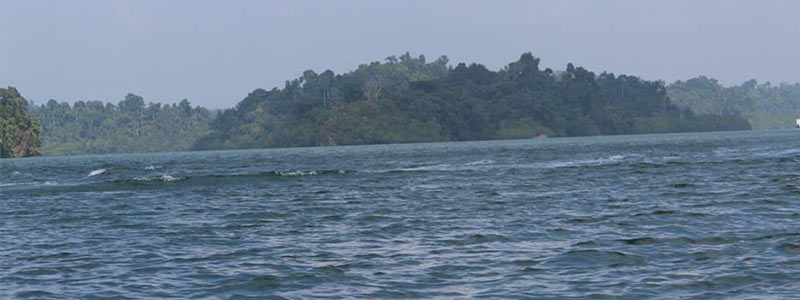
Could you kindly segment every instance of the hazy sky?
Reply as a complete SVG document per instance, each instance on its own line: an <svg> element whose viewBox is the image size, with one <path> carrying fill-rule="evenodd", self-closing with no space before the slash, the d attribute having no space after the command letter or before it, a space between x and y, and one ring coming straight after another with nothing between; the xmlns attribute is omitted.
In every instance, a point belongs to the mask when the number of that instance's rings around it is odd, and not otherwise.
<svg viewBox="0 0 800 300"><path fill-rule="evenodd" d="M726 85L737 84L751 78L775 83L800 81L800 1L669 0L595 1L298 1L192 0L82 1L0 0L0 86L15 85L26 98L42 103L52 98L62 101L89 100L120 101L129 91L143 96L147 101L174 102L187 98L194 103L216 108L233 106L255 88L282 87L285 80L295 78L305 70L345 72L363 63L410 51L413 55L424 54L430 61L445 53L452 62L480 62L496 70L528 51L541 58L543 67L563 69L569 61L598 72L608 71L670 81L704 75L717 78Z"/></svg>

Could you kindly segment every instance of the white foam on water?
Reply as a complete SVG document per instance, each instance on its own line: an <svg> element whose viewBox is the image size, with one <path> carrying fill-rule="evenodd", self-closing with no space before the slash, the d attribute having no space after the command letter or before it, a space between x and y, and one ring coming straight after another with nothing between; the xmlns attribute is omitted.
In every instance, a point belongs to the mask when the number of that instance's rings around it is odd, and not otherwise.
<svg viewBox="0 0 800 300"><path fill-rule="evenodd" d="M541 164L540 163L540 167L547 168L561 168L565 167L588 166L594 166L617 163L624 160L630 156L622 155L612 155L612 156L593 159L563 161L549 162Z"/></svg>
<svg viewBox="0 0 800 300"><path fill-rule="evenodd" d="M742 154L742 152L740 149L728 148L718 148L713 150L714 156L721 157L727 157Z"/></svg>
<svg viewBox="0 0 800 300"><path fill-rule="evenodd" d="M442 185L434 184L419 184L421 185L416 185L411 188L413 189L438 189L442 188Z"/></svg>
<svg viewBox="0 0 800 300"><path fill-rule="evenodd" d="M174 177L170 175L165 175L167 174L163 175L160 178L162 181L167 182L175 181L183 179L182 177Z"/></svg>
<svg viewBox="0 0 800 300"><path fill-rule="evenodd" d="M449 171L456 171L475 170L495 163L495 160L485 159L483 160L473 161L457 165L447 164L427 165L411 167L392 168L388 169L378 170L368 170L363 172L372 173L404 172L436 171L444 172Z"/></svg>
<svg viewBox="0 0 800 300"><path fill-rule="evenodd" d="M799 153L800 153L800 149L796 149L792 148L792 149L777 150L771 151L762 152L758 153L759 156L768 157L782 157L793 156Z"/></svg>
<svg viewBox="0 0 800 300"><path fill-rule="evenodd" d="M59 185L59 183L54 181L46 181L44 182L18 182L4 183L0 183L0 187L6 187L25 186L50 186Z"/></svg>
<svg viewBox="0 0 800 300"><path fill-rule="evenodd" d="M664 156L660 158L661 160L668 161L677 160L683 158L680 156Z"/></svg>
<svg viewBox="0 0 800 300"><path fill-rule="evenodd" d="M145 182L156 181L161 181L166 182L177 181L185 179L185 177L177 177L166 174L163 175L158 177L136 177L132 179L135 181L141 181Z"/></svg>
<svg viewBox="0 0 800 300"><path fill-rule="evenodd" d="M107 170L105 169L98 169L90 172L87 176L87 177L91 177L103 174L107 172Z"/></svg>
<svg viewBox="0 0 800 300"><path fill-rule="evenodd" d="M144 168L146 170L155 170L163 168L163 166L157 165L150 165Z"/></svg>
<svg viewBox="0 0 800 300"><path fill-rule="evenodd" d="M469 166L478 165L484 165L491 164L495 163L495 161L490 159L482 159L484 160L480 160L466 163L465 165Z"/></svg>
<svg viewBox="0 0 800 300"><path fill-rule="evenodd" d="M273 173L280 176L291 177L296 177L313 176L318 175L317 171L311 170L313 171L276 171Z"/></svg>
<svg viewBox="0 0 800 300"><path fill-rule="evenodd" d="M613 155L603 160L610 161L618 161L622 160L627 157L624 155Z"/></svg>

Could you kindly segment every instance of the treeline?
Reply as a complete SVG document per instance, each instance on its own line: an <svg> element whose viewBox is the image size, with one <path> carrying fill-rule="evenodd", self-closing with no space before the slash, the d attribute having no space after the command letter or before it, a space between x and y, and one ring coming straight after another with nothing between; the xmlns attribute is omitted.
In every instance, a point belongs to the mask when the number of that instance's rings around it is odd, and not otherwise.
<svg viewBox="0 0 800 300"><path fill-rule="evenodd" d="M305 71L301 77L287 82L283 88L256 89L233 108L217 112L182 101L176 104L145 103L142 97L130 93L117 104L94 101L69 103L52 100L41 106L30 106L14 88L2 89L3 154L28 156L42 153L52 155L280 147L529 138L540 136L575 136L750 129L748 119L762 127L763 119L778 124L796 111L800 97L798 85L777 87L747 83L738 87L724 88L713 80L702 77L666 86L660 81L647 81L634 76L595 73L569 64L564 71L539 68L539 59L528 53L495 72L479 64L449 65L446 55L430 62L423 56L413 57L407 53L399 57L391 56L384 61L360 65L355 71L343 73Z"/></svg>
<svg viewBox="0 0 800 300"><path fill-rule="evenodd" d="M771 129L790 128L795 125L795 120L800 113L800 83L790 84L783 83L776 86L769 83L759 84L755 79L736 86L724 87L717 80L702 76L684 81L678 81L668 86L668 95L678 106L688 108L697 113L712 114L727 116L736 116L746 118L755 129Z"/></svg>
<svg viewBox="0 0 800 300"><path fill-rule="evenodd" d="M33 156L41 154L41 146L39 136L41 129L37 121L31 118L28 112L29 104L13 86L6 88L0 88L0 158Z"/></svg>
<svg viewBox="0 0 800 300"><path fill-rule="evenodd" d="M338 75L329 70L318 74L313 71L305 71L302 77L286 82L283 89L274 88L269 91L258 89L252 92L234 108L223 111L211 125L212 133L197 142L194 149L227 149L273 147L414 142L449 140L442 135L437 123L410 117L407 108L396 105L403 99L394 97L413 89L412 84L445 77L449 73L448 58L443 56L432 62L427 62L424 56L414 58L407 53L399 57L389 56L384 63L375 62L361 65L354 71Z"/></svg>
<svg viewBox="0 0 800 300"><path fill-rule="evenodd" d="M78 101L71 105L65 102L58 102L52 99L42 106L32 106L30 110L32 117L38 121L42 128L42 152L49 155L80 154L98 154L124 152L153 152L189 150L197 139L209 133L209 125L215 115L206 108L192 105L185 99L176 104L164 105L157 103L146 103L142 97L134 94L129 94L117 104L107 103L100 101Z"/></svg>
<svg viewBox="0 0 800 300"><path fill-rule="evenodd" d="M561 136L730 130L750 129L748 122L737 116L696 114L687 108L682 109L671 102L663 82L642 80L638 77L605 73L598 75L583 68L569 64L564 72L538 68L540 60L527 53L500 70L492 71L479 64L448 66L446 56L428 64L423 56L413 58L408 53L398 58L389 56L384 63L375 62L339 76L328 70L320 74L308 70L299 78L286 83L283 89L255 90L234 108L226 110L211 124L211 134L198 140L193 149L224 149L299 146L338 145L521 138L530 138L538 135Z"/></svg>

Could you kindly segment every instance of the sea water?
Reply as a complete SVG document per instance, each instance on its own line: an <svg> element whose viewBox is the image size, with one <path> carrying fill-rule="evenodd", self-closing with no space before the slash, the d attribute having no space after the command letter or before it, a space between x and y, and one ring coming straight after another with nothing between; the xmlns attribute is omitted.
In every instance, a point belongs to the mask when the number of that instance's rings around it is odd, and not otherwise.
<svg viewBox="0 0 800 300"><path fill-rule="evenodd" d="M792 298L800 295L800 132L792 131L735 132L623 136L416 144L27 158L0 161L0 298L72 299L77 298L210 298L214 299L315 298L580 298Z"/></svg>

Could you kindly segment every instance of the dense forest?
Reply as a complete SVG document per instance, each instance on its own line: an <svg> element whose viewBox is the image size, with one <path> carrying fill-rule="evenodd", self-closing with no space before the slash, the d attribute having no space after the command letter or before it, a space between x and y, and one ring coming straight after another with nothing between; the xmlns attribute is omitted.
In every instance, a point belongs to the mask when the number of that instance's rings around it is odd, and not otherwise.
<svg viewBox="0 0 800 300"><path fill-rule="evenodd" d="M42 106L33 106L30 112L33 118L37 119L42 128L42 151L49 155L78 154L95 154L125 152L151 152L189 150L198 138L208 134L209 125L214 116L208 109L198 106L194 107L185 99L176 104L164 105L157 103L146 103L142 97L134 94L128 94L117 105L98 101L78 101L71 105L65 102L58 102L52 99Z"/></svg>
<svg viewBox="0 0 800 300"><path fill-rule="evenodd" d="M790 84L782 84L774 86L769 83L760 84L754 79L737 86L727 87L722 86L717 80L702 76L684 81L678 81L668 86L667 91L670 98L680 107L689 108L696 113L743 117L747 119L754 129L776 129L793 127L800 111L800 83Z"/></svg>
<svg viewBox="0 0 800 300"><path fill-rule="evenodd" d="M6 88L0 88L0 158L33 156L41 154L39 134L40 134L40 127L37 121L32 119L27 112L29 104L13 86Z"/></svg>
<svg viewBox="0 0 800 300"><path fill-rule="evenodd" d="M305 71L301 77L286 82L283 88L256 89L234 107L218 112L191 105L187 99L171 105L147 102L139 95L127 94L121 102L78 101L73 104L51 100L40 106L30 106L15 88L2 89L2 156L82 154L334 145L476 140L647 133L734 130L773 128L784 128L791 124L800 105L800 84L773 86L750 81L740 86L725 88L712 79L701 77L666 85L660 81L649 81L633 76L604 73L599 74L568 64L564 70L540 69L539 59L528 53L499 70L493 71L479 64L450 65L446 55L430 62L423 56L413 57L407 54L363 65L347 73Z"/></svg>
<svg viewBox="0 0 800 300"><path fill-rule="evenodd" d="M727 115L696 114L687 108L682 109L672 103L662 82L642 80L638 77L605 73L598 75L583 68L569 64L563 72L539 68L540 60L525 52L518 60L497 71L492 71L479 64L448 66L446 56L428 63L424 56L412 57L408 53L399 57L388 57L384 63L375 62L363 65L351 72L339 75L327 70L320 74L307 70L300 78L287 82L283 89L255 90L235 107L224 111L211 124L211 134L199 140L194 149L224 149L297 146L338 145L413 142L529 138L543 134L550 136L571 136L750 129L750 125L743 118Z"/></svg>

